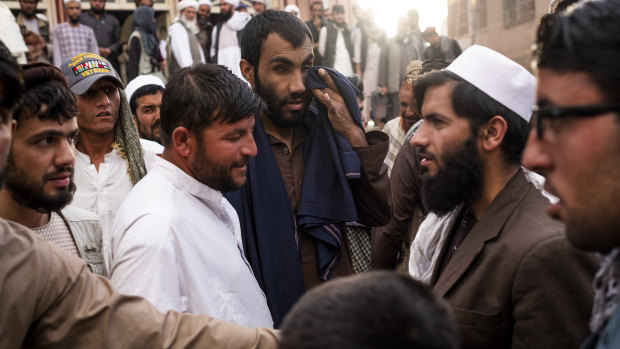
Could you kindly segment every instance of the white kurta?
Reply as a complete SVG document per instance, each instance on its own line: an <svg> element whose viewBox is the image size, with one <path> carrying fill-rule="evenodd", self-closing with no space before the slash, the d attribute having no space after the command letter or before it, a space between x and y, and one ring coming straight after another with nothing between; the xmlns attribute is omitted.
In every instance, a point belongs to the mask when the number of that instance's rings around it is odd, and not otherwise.
<svg viewBox="0 0 620 349"><path fill-rule="evenodd" d="M241 51L239 45L237 33L243 29L251 17L248 13L238 12L234 12L233 16L221 26L221 34L219 34L219 46L217 54L217 64L226 66L228 68L238 77L245 81L240 69ZM218 31L216 26L212 33L212 46L210 52L213 57L216 50L215 45L217 41Z"/></svg>
<svg viewBox="0 0 620 349"><path fill-rule="evenodd" d="M134 188L120 207L109 240L106 256L112 282L120 292L142 296L151 302L161 311L174 310L182 312L206 314L213 317L252 327L273 327L273 322L264 295L255 278L249 264L243 254L239 221L234 209L221 193L201 183L168 161L158 157L153 168Z"/></svg>
<svg viewBox="0 0 620 349"><path fill-rule="evenodd" d="M171 50L180 68L191 66L194 64L191 52L190 43L187 30L185 28L180 22L174 22L169 26L168 32L170 40ZM200 56L201 63L205 63L204 53L200 47L198 49Z"/></svg>
<svg viewBox="0 0 620 349"><path fill-rule="evenodd" d="M333 66L332 68L336 70L346 77L354 74L353 67L351 61L352 58L347 50L346 45L342 31L338 30L337 39L336 37L335 53ZM327 42L327 25L321 28L319 39L319 52L323 57L325 54Z"/></svg>
<svg viewBox="0 0 620 349"><path fill-rule="evenodd" d="M120 155L116 149L114 149L104 156L104 162L99 165L99 172L90 161L90 157L76 150L75 169L74 179L77 189L73 198L72 205L97 214L100 218L103 234L107 234L113 222L117 209L133 187L128 171L128 165L127 160ZM145 149L144 158L147 171L153 166L154 159L156 156L154 152Z"/></svg>

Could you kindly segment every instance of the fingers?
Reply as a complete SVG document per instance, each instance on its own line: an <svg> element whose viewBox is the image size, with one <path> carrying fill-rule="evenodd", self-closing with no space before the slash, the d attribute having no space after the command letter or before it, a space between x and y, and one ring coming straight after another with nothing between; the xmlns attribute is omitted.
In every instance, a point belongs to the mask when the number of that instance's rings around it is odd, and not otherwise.
<svg viewBox="0 0 620 349"><path fill-rule="evenodd" d="M321 78L326 84L328 88L336 92L338 92L338 90L333 80L326 70L322 68L318 69L318 73Z"/></svg>

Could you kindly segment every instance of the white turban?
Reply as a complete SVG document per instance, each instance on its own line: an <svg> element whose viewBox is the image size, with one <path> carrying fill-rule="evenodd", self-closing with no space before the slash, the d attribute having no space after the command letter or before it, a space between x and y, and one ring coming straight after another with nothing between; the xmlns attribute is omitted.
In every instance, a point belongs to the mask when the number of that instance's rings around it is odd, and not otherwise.
<svg viewBox="0 0 620 349"><path fill-rule="evenodd" d="M183 0L177 3L177 12L179 13L183 11L185 9L189 7L195 7L193 8L197 10L198 6L198 2L195 0Z"/></svg>
<svg viewBox="0 0 620 349"><path fill-rule="evenodd" d="M164 84L160 78L153 75L140 75L127 84L125 88L125 93L128 101L130 101L133 94L140 88L149 85L155 85L160 86L165 88Z"/></svg>
<svg viewBox="0 0 620 349"><path fill-rule="evenodd" d="M225 2L229 4L235 9L237 8L239 4L239 0L220 0L220 2Z"/></svg>
<svg viewBox="0 0 620 349"><path fill-rule="evenodd" d="M298 7L296 5L290 4L291 5L287 5L284 9L284 11L290 13L294 11L298 14L295 15L299 18L301 18L300 15L300 11Z"/></svg>
<svg viewBox="0 0 620 349"><path fill-rule="evenodd" d="M209 0L199 0L198 3L199 7L201 5L206 5L210 7L212 7L212 2Z"/></svg>

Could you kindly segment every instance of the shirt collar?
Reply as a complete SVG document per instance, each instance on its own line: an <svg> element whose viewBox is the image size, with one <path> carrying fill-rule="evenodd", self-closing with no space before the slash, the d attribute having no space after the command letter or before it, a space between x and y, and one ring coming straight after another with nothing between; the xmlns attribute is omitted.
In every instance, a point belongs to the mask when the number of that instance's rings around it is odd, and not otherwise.
<svg viewBox="0 0 620 349"><path fill-rule="evenodd" d="M205 201L219 205L222 201L223 195L220 190L216 190L202 183L182 170L178 166L156 155L154 165L151 171L157 172L165 178L169 180L173 185L179 189Z"/></svg>

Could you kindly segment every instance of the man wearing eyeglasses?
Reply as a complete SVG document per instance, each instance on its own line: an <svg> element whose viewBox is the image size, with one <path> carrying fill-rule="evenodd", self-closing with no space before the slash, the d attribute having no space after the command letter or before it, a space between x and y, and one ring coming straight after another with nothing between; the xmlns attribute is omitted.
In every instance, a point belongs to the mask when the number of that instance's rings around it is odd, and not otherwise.
<svg viewBox="0 0 620 349"><path fill-rule="evenodd" d="M524 165L546 177L545 189L557 196L560 200L547 208L547 214L565 222L569 243L580 249L598 252L601 264L593 283L595 297L590 323L591 335L581 348L620 348L620 291L619 286L620 277L620 57L620 0L582 2L570 12L544 16L539 27L534 59L538 69L537 105L532 122L532 127L523 159Z"/></svg>
<svg viewBox="0 0 620 349"><path fill-rule="evenodd" d="M421 194L424 207L430 211L415 237L409 271L417 278L426 282L451 305L463 348L576 348L585 339L592 295L589 285L596 269L594 257L570 247L563 233L563 226L546 215L544 209L549 203L520 167L521 154L529 131L528 122L534 102L535 78L521 66L500 54L485 47L474 45L464 52L444 70L431 73L415 80L414 95L424 121L411 140L417 151L421 173Z"/></svg>

